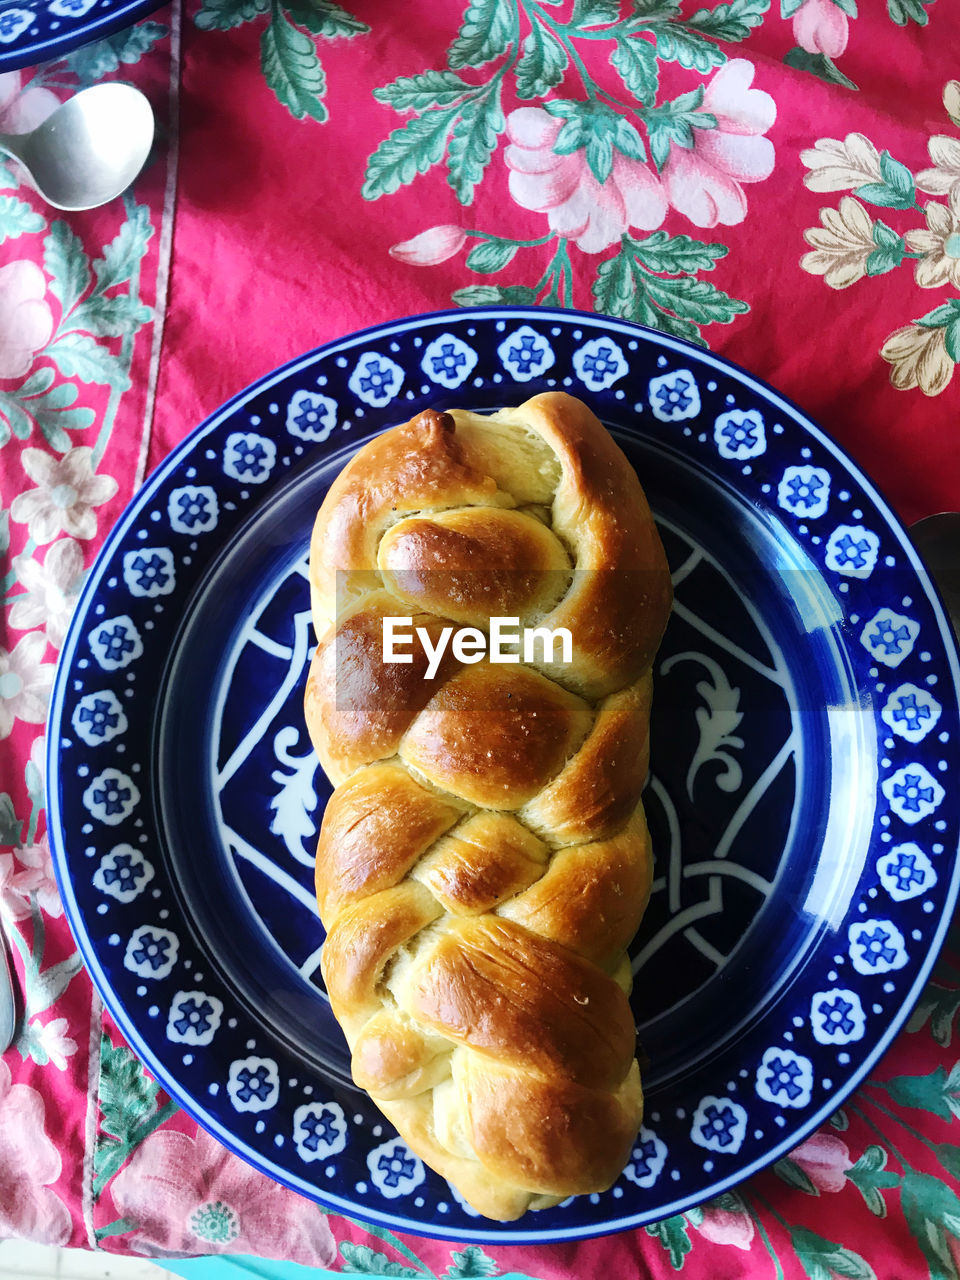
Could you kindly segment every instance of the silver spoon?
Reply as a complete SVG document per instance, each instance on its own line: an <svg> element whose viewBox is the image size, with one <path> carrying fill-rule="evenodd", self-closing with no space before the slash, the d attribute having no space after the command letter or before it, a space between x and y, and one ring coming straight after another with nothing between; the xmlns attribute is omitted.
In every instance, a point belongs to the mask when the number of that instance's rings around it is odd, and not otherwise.
<svg viewBox="0 0 960 1280"><path fill-rule="evenodd" d="M139 173L149 153L154 137L154 117L148 101L140 91L123 83L111 82L88 87L66 101L29 134L0 135L0 150L15 158L27 171L39 194L53 207L71 211L89 209L105 204L125 190Z"/></svg>
<svg viewBox="0 0 960 1280"><path fill-rule="evenodd" d="M911 539L921 555L940 594L956 634L960 639L960 512L942 512L925 518L913 524L909 530Z"/></svg>
<svg viewBox="0 0 960 1280"><path fill-rule="evenodd" d="M2 922L0 922L0 1054L6 1051L13 1040L16 1028L15 1002L12 973L6 951L6 947Z"/></svg>

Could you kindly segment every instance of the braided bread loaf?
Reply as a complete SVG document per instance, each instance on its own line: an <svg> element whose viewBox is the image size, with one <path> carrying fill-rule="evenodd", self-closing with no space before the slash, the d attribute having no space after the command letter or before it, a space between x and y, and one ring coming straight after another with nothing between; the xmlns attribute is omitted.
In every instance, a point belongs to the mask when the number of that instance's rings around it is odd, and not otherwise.
<svg viewBox="0 0 960 1280"><path fill-rule="evenodd" d="M366 443L333 484L316 518L310 557L312 604L319 642L305 693L306 718L319 759L336 788L324 813L316 864L316 890L324 928L323 973L333 1009L352 1048L352 1073L411 1147L484 1215L502 1220L610 1185L623 1167L640 1124L642 1101L626 953L650 895L651 855L640 795L647 770L652 661L670 610L671 589L664 554L637 476L588 407L563 393L547 393L492 416L428 411ZM491 616L520 617L521 624L570 629L574 661L465 665L446 654L434 678L426 680L427 655L416 643L407 665L383 662L383 618L408 616L432 638L449 622L486 628Z"/></svg>

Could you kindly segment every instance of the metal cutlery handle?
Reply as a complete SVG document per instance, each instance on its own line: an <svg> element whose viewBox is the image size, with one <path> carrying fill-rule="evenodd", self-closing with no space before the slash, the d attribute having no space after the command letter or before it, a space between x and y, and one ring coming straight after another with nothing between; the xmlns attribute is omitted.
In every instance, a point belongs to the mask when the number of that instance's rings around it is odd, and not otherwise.
<svg viewBox="0 0 960 1280"><path fill-rule="evenodd" d="M0 1053L4 1053L13 1040L16 1024L15 998L12 974L6 948L6 942L2 922L0 922Z"/></svg>

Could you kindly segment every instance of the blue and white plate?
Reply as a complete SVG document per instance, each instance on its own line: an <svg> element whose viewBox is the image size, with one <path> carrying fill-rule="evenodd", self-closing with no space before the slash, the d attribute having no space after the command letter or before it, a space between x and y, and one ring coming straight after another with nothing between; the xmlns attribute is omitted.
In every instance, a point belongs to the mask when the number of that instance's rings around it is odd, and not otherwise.
<svg viewBox="0 0 960 1280"><path fill-rule="evenodd" d="M169 1092L226 1145L275 1178L335 1209L402 1230L487 1242L571 1239L651 1222L715 1195L784 1153L829 1116L891 1042L925 981L958 894L958 657L942 608L899 522L865 476L823 432L772 390L709 352L624 322L557 309L483 308L415 317L361 332L302 357L242 392L186 439L152 475L113 530L86 584L61 658L49 722L50 831L66 909L93 977L123 1033ZM314 840L329 788L313 759L300 708L311 644L306 559L311 522L329 484L363 440L429 406L493 410L548 388L564 388L590 402L636 466L657 516L674 575L677 603L657 662L652 771L645 799L657 856L653 898L634 948L634 1010L646 1059L647 1115L630 1162L613 1188L501 1226L479 1218L403 1144L349 1077L347 1048L324 995L319 964L323 935L311 890Z"/></svg>
<svg viewBox="0 0 960 1280"><path fill-rule="evenodd" d="M0 73L62 57L82 45L102 39L136 22L159 7L165 0L0 0Z"/></svg>

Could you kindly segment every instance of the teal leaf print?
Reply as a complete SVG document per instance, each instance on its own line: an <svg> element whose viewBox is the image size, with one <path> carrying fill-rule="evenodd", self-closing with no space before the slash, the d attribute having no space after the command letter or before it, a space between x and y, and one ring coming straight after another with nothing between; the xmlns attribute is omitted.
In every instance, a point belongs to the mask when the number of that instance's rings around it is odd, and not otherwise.
<svg viewBox="0 0 960 1280"><path fill-rule="evenodd" d="M780 9L780 16L784 19L788 19L801 8L805 0L781 0Z"/></svg>
<svg viewBox="0 0 960 1280"><path fill-rule="evenodd" d="M93 424L95 417L94 411L86 407L74 407L78 396L78 388L71 382L55 383L54 370L47 365L37 369L13 392L0 392L0 445L6 443L11 431L18 439L28 439L35 424L48 443L58 452L66 452L74 445L67 432L85 430Z"/></svg>
<svg viewBox="0 0 960 1280"><path fill-rule="evenodd" d="M0 446L4 445L10 440L11 436L21 440L29 438L32 428L32 420L30 416L16 397L4 392L0 392ZM0 845L7 842L0 839Z"/></svg>
<svg viewBox="0 0 960 1280"><path fill-rule="evenodd" d="M495 81L482 93L466 101L460 108L460 115L453 129L447 160L448 166L448 180L460 203L466 205L472 203L475 185L480 182L496 148L498 137L506 127L500 99L500 81Z"/></svg>
<svg viewBox="0 0 960 1280"><path fill-rule="evenodd" d="M670 21L679 16L680 8L679 0L633 0L632 9L634 17L631 25L638 26L658 22Z"/></svg>
<svg viewBox="0 0 960 1280"><path fill-rule="evenodd" d="M685 1219L682 1214L678 1214L645 1227L646 1233L657 1238L669 1254L671 1265L677 1270L682 1268L686 1254L690 1252L692 1247Z"/></svg>
<svg viewBox="0 0 960 1280"><path fill-rule="evenodd" d="M898 26L906 26L911 20L921 26L926 26L930 18L926 8L933 4L936 0L887 0L888 15Z"/></svg>
<svg viewBox="0 0 960 1280"><path fill-rule="evenodd" d="M773 1172L787 1184L809 1195L819 1196L819 1190L801 1167L788 1156L778 1161L773 1165Z"/></svg>
<svg viewBox="0 0 960 1280"><path fill-rule="evenodd" d="M4 554L8 551L10 543L10 514L8 510L4 510L0 512L0 555Z"/></svg>
<svg viewBox="0 0 960 1280"><path fill-rule="evenodd" d="M646 280L646 286L657 307L671 311L680 318L697 324L718 323L731 323L735 315L745 313L749 308L745 302L732 298L710 282L689 277L673 279L651 276Z"/></svg>
<svg viewBox="0 0 960 1280"><path fill-rule="evenodd" d="M664 230L657 230L642 240L633 240L633 251L648 270L659 273L682 274L693 274L699 271L713 269L717 260L728 254L728 247L720 243L707 243L682 234L671 236Z"/></svg>
<svg viewBox="0 0 960 1280"><path fill-rule="evenodd" d="M514 30L514 12L510 0L472 0L465 12L464 19L457 37L449 50L448 59L449 65L453 70L484 65L505 53L510 45Z"/></svg>
<svg viewBox="0 0 960 1280"><path fill-rule="evenodd" d="M103 1132L98 1134L94 1155L94 1198L98 1198L106 1184L145 1137L177 1112L176 1104L170 1101L159 1107L158 1087L129 1049L122 1045L114 1047L106 1035L101 1033L99 1100Z"/></svg>
<svg viewBox="0 0 960 1280"><path fill-rule="evenodd" d="M95 1237L98 1244L104 1239L134 1230L139 1224L131 1220L121 1218L102 1227L95 1228Z"/></svg>
<svg viewBox="0 0 960 1280"><path fill-rule="evenodd" d="M639 38L617 40L615 48L610 56L610 63L618 73L629 92L642 103L651 103L655 100L658 88L658 75L659 67L656 47L649 41Z"/></svg>
<svg viewBox="0 0 960 1280"><path fill-rule="evenodd" d="M49 1055L43 1045L41 1038L42 1027L37 1023L29 1022L24 1019L20 1026L15 1046L24 1062L29 1058L39 1066L46 1066L50 1061Z"/></svg>
<svg viewBox="0 0 960 1280"><path fill-rule="evenodd" d="M570 25L577 28L588 28L615 23L619 17L619 0L576 0L570 20Z"/></svg>
<svg viewBox="0 0 960 1280"><path fill-rule="evenodd" d="M469 1245L462 1251L452 1251L452 1262L444 1274L444 1280L481 1280L481 1278L496 1276L500 1269L495 1260L486 1255L482 1248L476 1245Z"/></svg>
<svg viewBox="0 0 960 1280"><path fill-rule="evenodd" d="M42 230L46 225L43 217L32 210L29 205L13 196L1 196L0 201L0 245L7 240L16 238L23 234Z"/></svg>
<svg viewBox="0 0 960 1280"><path fill-rule="evenodd" d="M878 219L873 225L872 236L877 248L868 255L866 263L867 275L873 276L885 273L900 266L907 251L904 238Z"/></svg>
<svg viewBox="0 0 960 1280"><path fill-rule="evenodd" d="M694 144L693 128L706 129L717 127L716 117L710 113L699 110L703 100L704 90L702 86L658 107L648 109L644 114L652 158L659 172L666 163L672 144L690 150Z"/></svg>
<svg viewBox="0 0 960 1280"><path fill-rule="evenodd" d="M528 305L534 303L536 296L536 289L526 286L510 286L472 285L457 290L450 296L457 306L471 306L502 303L513 305Z"/></svg>
<svg viewBox="0 0 960 1280"><path fill-rule="evenodd" d="M874 205L902 210L912 208L916 198L915 185L913 175L907 167L893 158L888 150L880 153L880 169L883 182L865 184L854 190L854 195Z"/></svg>
<svg viewBox="0 0 960 1280"><path fill-rule="evenodd" d="M645 160L645 151L639 134L626 118L617 114L601 103L558 99L543 104L550 114L563 118L565 122L554 143L553 151L557 154L570 154L579 149L585 149L587 162L598 183L604 183L611 173L615 148L633 159Z"/></svg>
<svg viewBox="0 0 960 1280"><path fill-rule="evenodd" d="M472 249L466 260L466 264L469 269L479 273L491 273L501 270L512 260L517 251L517 246L510 240L490 239L482 242Z"/></svg>
<svg viewBox="0 0 960 1280"><path fill-rule="evenodd" d="M946 1237L947 1231L955 1237L960 1236L960 1199L945 1183L929 1175L908 1171L904 1176L901 1197L901 1203L905 1219L929 1265L931 1276L939 1280L958 1280L958 1275Z"/></svg>
<svg viewBox="0 0 960 1280"><path fill-rule="evenodd" d="M50 279L50 292L60 301L64 316L68 314L88 287L91 281L89 261L80 240L65 222L59 220L52 223L44 242L44 267Z"/></svg>
<svg viewBox="0 0 960 1280"><path fill-rule="evenodd" d="M662 254L669 252L669 237L659 242L656 233L645 241L637 241L624 235L619 255L600 264L592 290L598 311L640 322L703 345L699 325L710 323L730 323L734 316L750 310L746 303L730 297L711 283L686 274L675 278L649 274L642 264L645 252L651 261L666 262L666 256L656 258L658 249ZM676 237L682 242L678 249L678 261L693 261L695 252L712 247L683 237ZM649 243L655 241L651 251Z"/></svg>
<svg viewBox="0 0 960 1280"><path fill-rule="evenodd" d="M844 1109L838 1109L829 1119L828 1123L834 1128L840 1131L846 1131L849 1127L849 1120Z"/></svg>
<svg viewBox="0 0 960 1280"><path fill-rule="evenodd" d="M703 346L707 345L696 323L682 316L663 310L654 310L652 322L653 326L666 333Z"/></svg>
<svg viewBox="0 0 960 1280"><path fill-rule="evenodd" d="M312 35L326 38L349 37L369 31L369 27L333 0L203 0L194 18L195 23L201 30L228 30L269 13L269 20L260 39L260 64L265 81L280 103L298 120L310 119L322 123L330 117L323 99L326 89L326 78Z"/></svg>
<svg viewBox="0 0 960 1280"><path fill-rule="evenodd" d="M411 120L389 134L369 158L362 190L364 199L373 200L394 192L443 159L447 137L459 112L458 106L428 112Z"/></svg>
<svg viewBox="0 0 960 1280"><path fill-rule="evenodd" d="M401 77L386 86L374 89L373 95L376 100L392 107L397 111L411 110L423 111L431 107L447 106L456 103L475 90L451 70L428 70L414 75Z"/></svg>
<svg viewBox="0 0 960 1280"><path fill-rule="evenodd" d="M9 847L20 845L22 825L16 815L10 795L4 792L0 794L0 845Z"/></svg>
<svg viewBox="0 0 960 1280"><path fill-rule="evenodd" d="M954 1023L960 1010L960 989L948 989L932 982L924 993L907 1025L907 1032L917 1032L929 1021L931 1034L936 1043L945 1048L951 1044Z"/></svg>
<svg viewBox="0 0 960 1280"><path fill-rule="evenodd" d="M86 333L68 332L60 336L45 349L44 353L55 362L62 375L66 378L77 377L86 382L110 385L125 391L129 386L129 379L114 356Z"/></svg>
<svg viewBox="0 0 960 1280"><path fill-rule="evenodd" d="M271 0L203 0L202 6L194 17L195 24L202 30L230 30L269 11Z"/></svg>
<svg viewBox="0 0 960 1280"><path fill-rule="evenodd" d="M344 1264L341 1268L341 1272L394 1278L394 1280L413 1280L417 1277L422 1277L424 1273L389 1259L383 1254L376 1251L368 1246L342 1242L339 1247Z"/></svg>
<svg viewBox="0 0 960 1280"><path fill-rule="evenodd" d="M858 10L856 0L832 0L833 4L849 17L855 19L858 17Z"/></svg>
<svg viewBox="0 0 960 1280"><path fill-rule="evenodd" d="M916 319L914 323L926 328L933 328L946 327L960 317L960 298L953 298L935 308L921 317Z"/></svg>
<svg viewBox="0 0 960 1280"><path fill-rule="evenodd" d="M152 309L128 295L105 297L94 294L74 309L69 318L69 330L84 330L93 335L109 337L135 333L142 325L150 321L153 315Z"/></svg>
<svg viewBox="0 0 960 1280"><path fill-rule="evenodd" d="M898 1175L886 1170L887 1154L885 1150L876 1144L871 1144L864 1152L855 1164L845 1171L845 1176L856 1185L871 1213L879 1217L886 1217L887 1207L880 1190L899 1186L900 1179Z"/></svg>
<svg viewBox="0 0 960 1280"><path fill-rule="evenodd" d="M687 69L693 69L705 73L724 64L728 58L722 49L694 30L688 30L680 24L669 23L655 27L657 54L663 61L674 62Z"/></svg>
<svg viewBox="0 0 960 1280"><path fill-rule="evenodd" d="M804 1227L792 1227L791 1240L795 1253L810 1280L832 1280L836 1277L841 1277L845 1280L876 1280L876 1275L869 1263L854 1251L822 1237Z"/></svg>
<svg viewBox="0 0 960 1280"><path fill-rule="evenodd" d="M843 73L839 69L830 57L821 53L810 53L798 46L788 51L784 56L784 63L792 68L810 73L829 83L855 90L859 87Z"/></svg>
<svg viewBox="0 0 960 1280"><path fill-rule="evenodd" d="M93 424L95 417L94 411L86 407L72 408L79 394L74 383L59 383L44 393L30 398L23 398L25 387L16 394L20 397L18 408L35 422L47 442L58 452L65 453L73 446L73 442L67 434L68 430L84 430Z"/></svg>
<svg viewBox="0 0 960 1280"><path fill-rule="evenodd" d="M333 0L281 0L294 21L315 35L326 38L349 37L369 32L369 26L348 12Z"/></svg>
<svg viewBox="0 0 960 1280"><path fill-rule="evenodd" d="M748 37L752 28L760 26L770 7L770 0L730 0L730 2L719 4L713 10L700 9L684 20L685 27L716 39L731 41L742 41Z"/></svg>
<svg viewBox="0 0 960 1280"><path fill-rule="evenodd" d="M950 1175L960 1183L960 1147L950 1144L934 1144L931 1148L937 1156L940 1162Z"/></svg>
<svg viewBox="0 0 960 1280"><path fill-rule="evenodd" d="M953 1067L948 1077L942 1065L928 1075L895 1077L882 1085L898 1105L925 1110L948 1122L952 1116L960 1117L960 1062Z"/></svg>
<svg viewBox="0 0 960 1280"><path fill-rule="evenodd" d="M136 206L124 223L115 238L103 248L103 257L93 261L93 269L96 280L96 292L101 293L114 286L128 281L147 251L149 241L153 234L148 206Z"/></svg>
<svg viewBox="0 0 960 1280"><path fill-rule="evenodd" d="M298 121L308 115L320 122L327 120L328 114L321 98L325 90L325 76L312 40L290 22L282 10L275 3L271 15L271 19L261 38L261 66L266 82L280 101Z"/></svg>
<svg viewBox="0 0 960 1280"><path fill-rule="evenodd" d="M28 1017L32 1016L46 1011L62 997L73 977L82 970L83 964L79 953L75 952L67 958L47 968L35 975L30 985L28 996Z"/></svg>
<svg viewBox="0 0 960 1280"><path fill-rule="evenodd" d="M526 100L541 97L561 82L568 65L568 55L560 41L547 32L541 23L535 21L530 32L524 41L522 57L516 68L516 89L518 97Z"/></svg>
<svg viewBox="0 0 960 1280"><path fill-rule="evenodd" d="M64 61L66 67L82 81L96 81L120 69L121 65L135 65L161 39L167 34L167 27L159 23L147 21L121 31L98 42L73 51Z"/></svg>

